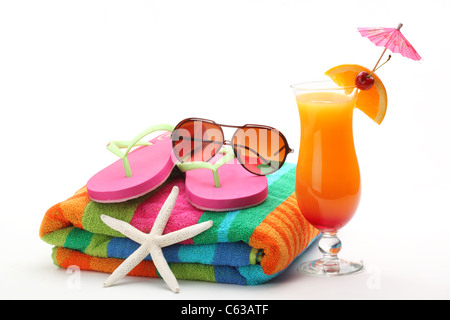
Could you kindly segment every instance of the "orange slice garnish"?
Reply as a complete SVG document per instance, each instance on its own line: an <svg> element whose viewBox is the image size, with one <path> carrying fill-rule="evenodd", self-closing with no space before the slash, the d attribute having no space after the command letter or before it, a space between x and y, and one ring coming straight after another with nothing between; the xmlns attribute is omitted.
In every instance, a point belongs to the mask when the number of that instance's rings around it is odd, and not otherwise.
<svg viewBox="0 0 450 320"><path fill-rule="evenodd" d="M368 90L359 90L356 99L356 107L362 111L374 121L378 124L381 124L385 116L387 108L387 95L385 87L379 77L375 73L371 75L374 79L374 85ZM362 70L370 74L371 71L364 67L354 64L346 64L334 67L325 72L325 75L329 76L334 82L340 86L354 86L356 77Z"/></svg>

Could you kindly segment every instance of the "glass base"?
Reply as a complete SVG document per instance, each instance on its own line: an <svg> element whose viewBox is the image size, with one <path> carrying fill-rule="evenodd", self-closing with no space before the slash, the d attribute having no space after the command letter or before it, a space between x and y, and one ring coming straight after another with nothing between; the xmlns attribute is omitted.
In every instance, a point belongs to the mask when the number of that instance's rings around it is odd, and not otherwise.
<svg viewBox="0 0 450 320"><path fill-rule="evenodd" d="M309 261L304 263L299 266L297 270L301 273L314 276L326 277L330 277L357 273L363 269L363 262L352 262L340 259L332 261L327 260L323 259L317 259L319 260Z"/></svg>

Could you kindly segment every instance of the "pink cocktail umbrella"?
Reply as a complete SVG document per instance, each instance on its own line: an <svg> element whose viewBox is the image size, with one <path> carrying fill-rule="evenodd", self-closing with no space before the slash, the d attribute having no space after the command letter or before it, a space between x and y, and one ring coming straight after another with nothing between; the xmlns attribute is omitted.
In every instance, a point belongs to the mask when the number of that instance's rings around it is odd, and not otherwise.
<svg viewBox="0 0 450 320"><path fill-rule="evenodd" d="M417 61L421 60L420 56L414 48L409 42L403 35L400 31L400 28L404 25L400 23L397 28L358 28L358 30L363 37L366 37L374 43L375 45L384 47L385 48L375 66L373 70L377 67L380 61L387 49L391 50L394 53L399 53L403 56L411 59Z"/></svg>

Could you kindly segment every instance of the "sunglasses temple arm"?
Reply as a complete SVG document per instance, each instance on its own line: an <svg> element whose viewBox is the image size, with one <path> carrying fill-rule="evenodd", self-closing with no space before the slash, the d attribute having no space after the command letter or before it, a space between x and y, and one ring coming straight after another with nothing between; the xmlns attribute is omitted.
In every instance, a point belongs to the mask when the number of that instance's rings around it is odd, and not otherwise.
<svg viewBox="0 0 450 320"><path fill-rule="evenodd" d="M186 136L185 140L192 141L200 141L208 143L222 144L221 143L217 141L207 140L191 138L187 138ZM193 152L194 154L200 149L204 146L201 145L199 146L198 146L191 150L191 154Z"/></svg>
<svg viewBox="0 0 450 320"><path fill-rule="evenodd" d="M286 148L287 152L288 153L292 153L295 151L288 146L284 146L280 148L274 155L274 156L279 154L283 149L284 148Z"/></svg>
<svg viewBox="0 0 450 320"><path fill-rule="evenodd" d="M243 145L235 145L237 146L245 149L251 152L252 152L266 164L270 166L271 168L276 169L276 168L272 166L272 161L268 160L263 157L255 150L247 146Z"/></svg>
<svg viewBox="0 0 450 320"><path fill-rule="evenodd" d="M223 143L218 141L212 140L198 139L185 137L184 140L193 141L198 141L206 143L210 143L221 144Z"/></svg>
<svg viewBox="0 0 450 320"><path fill-rule="evenodd" d="M235 146L243 148L253 153L259 158L264 162L262 163L269 165L272 169L277 169L273 166L271 161L266 159L262 156L255 150L247 146L243 145L237 145ZM221 144L221 142L210 140L198 139L192 138L188 138L185 140L194 141L201 141L206 143L210 143ZM275 155L279 154L284 147L282 147L273 155ZM202 148L202 146L199 146L194 149L191 151L196 152L198 148ZM293 151L289 147L288 149L289 153Z"/></svg>
<svg viewBox="0 0 450 320"><path fill-rule="evenodd" d="M247 149L255 154L260 158L266 163L270 163L270 161L261 156L257 151L247 146L243 145L236 145L236 146ZM210 140L188 138L190 142L191 141L201 141L206 143L210 143L221 144L221 142ZM279 154L283 148L287 148L288 153L291 153L295 150L290 149L289 147L283 146L278 151L274 153L274 156ZM201 146L196 148L192 151L197 151L195 150L201 147Z"/></svg>

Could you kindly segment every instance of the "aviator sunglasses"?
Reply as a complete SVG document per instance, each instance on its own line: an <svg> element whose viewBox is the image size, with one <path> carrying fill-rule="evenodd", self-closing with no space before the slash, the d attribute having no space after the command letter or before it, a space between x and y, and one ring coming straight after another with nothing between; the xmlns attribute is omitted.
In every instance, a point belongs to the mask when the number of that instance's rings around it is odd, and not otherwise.
<svg viewBox="0 0 450 320"><path fill-rule="evenodd" d="M196 161L207 162L211 160L220 150L224 146L231 146L235 156L243 167L248 171L256 175L265 175L273 173L279 169L284 163L288 154L293 152L283 134L276 129L268 126L249 124L242 126L238 126L214 123L214 121L200 118L189 118L179 122L172 132L171 138L174 153L178 160L183 163ZM225 139L222 127L231 128L237 128L230 141Z"/></svg>

